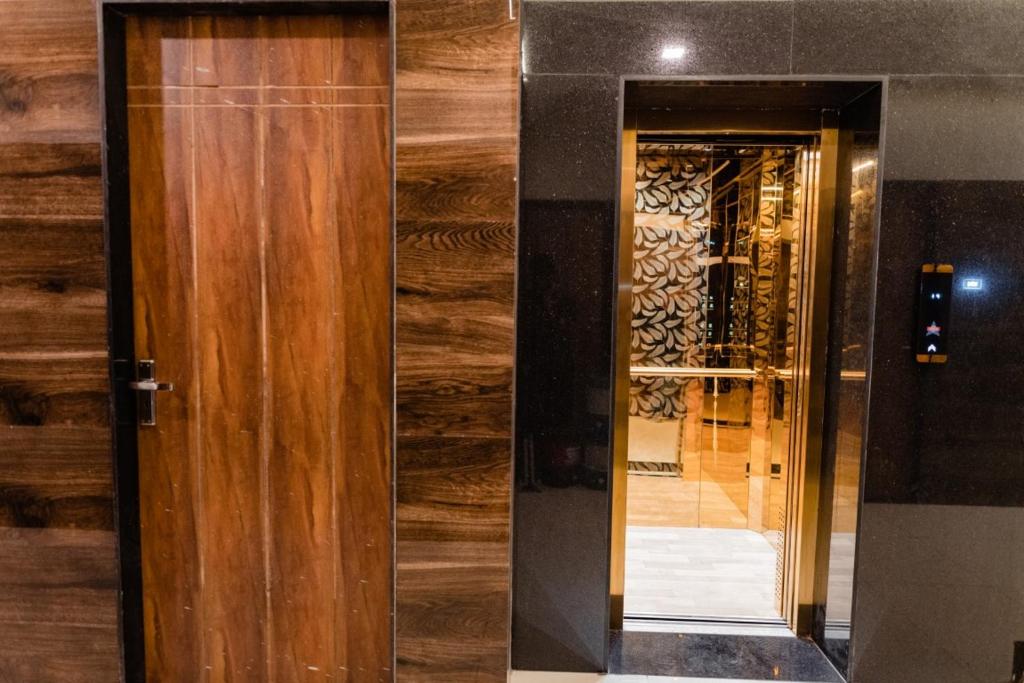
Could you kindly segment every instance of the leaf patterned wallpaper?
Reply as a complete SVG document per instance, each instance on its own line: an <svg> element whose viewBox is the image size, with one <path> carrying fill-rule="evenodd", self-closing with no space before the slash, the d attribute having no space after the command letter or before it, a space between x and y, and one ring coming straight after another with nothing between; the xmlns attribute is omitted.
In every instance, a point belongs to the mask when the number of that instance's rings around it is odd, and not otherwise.
<svg viewBox="0 0 1024 683"><path fill-rule="evenodd" d="M635 179L631 353L631 366L704 367L706 363L744 368L789 367L793 341L796 282L799 247L795 232L797 189L802 183L798 149L791 147L768 148L731 160L700 145L642 143L638 145ZM630 415L656 420L673 419L684 416L683 387L698 380L638 376L631 379ZM705 343L718 349L714 359L705 357ZM707 308L710 290L715 290L715 309ZM731 163L731 173L718 173Z"/></svg>
<svg viewBox="0 0 1024 683"><path fill-rule="evenodd" d="M639 144L637 158L634 224L631 353L631 365L699 367L704 363L699 351L705 324L702 296L706 285L706 242L710 221L711 181L710 160L699 146L664 144ZM682 390L687 381L664 377L633 377L630 392L630 415L656 419L675 419L685 414Z"/></svg>

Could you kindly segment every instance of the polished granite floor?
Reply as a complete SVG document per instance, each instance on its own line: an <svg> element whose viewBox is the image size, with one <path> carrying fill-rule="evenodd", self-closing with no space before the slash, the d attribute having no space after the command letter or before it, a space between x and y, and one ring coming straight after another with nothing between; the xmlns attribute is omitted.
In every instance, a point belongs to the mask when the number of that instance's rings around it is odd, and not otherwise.
<svg viewBox="0 0 1024 683"><path fill-rule="evenodd" d="M732 529L628 526L627 531L625 605L627 615L645 615L761 619L780 618L776 598L777 553L765 535L748 529Z"/></svg>
<svg viewBox="0 0 1024 683"><path fill-rule="evenodd" d="M605 674L570 673L556 672L513 671L509 679L510 683L758 683L751 679L697 678L691 677ZM776 683L799 683L791 681L779 681Z"/></svg>
<svg viewBox="0 0 1024 683"><path fill-rule="evenodd" d="M797 638L789 631L777 631L770 635L728 635L656 632L628 630L613 631L609 647L608 674L518 671L511 672L510 683L753 683L757 681L770 681L796 683L843 683L842 679L813 642Z"/></svg>
<svg viewBox="0 0 1024 683"><path fill-rule="evenodd" d="M613 631L610 642L608 667L610 673L655 676L674 676L734 680L758 680L839 683L844 681L813 642L795 637L668 633L632 631Z"/></svg>

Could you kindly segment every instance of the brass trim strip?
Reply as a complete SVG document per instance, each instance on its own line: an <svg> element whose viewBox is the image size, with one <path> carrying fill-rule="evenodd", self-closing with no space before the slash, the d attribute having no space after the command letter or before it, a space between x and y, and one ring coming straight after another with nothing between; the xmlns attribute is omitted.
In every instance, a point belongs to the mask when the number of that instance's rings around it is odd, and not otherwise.
<svg viewBox="0 0 1024 683"><path fill-rule="evenodd" d="M798 346L795 361L795 396L791 438L790 469L785 547L784 596L784 615L797 635L810 635L813 627L814 605L821 601L823 588L816 570L818 552L827 360L833 235L835 230L839 166L844 146L850 143L848 131L842 131L826 117L817 150L811 161L817 167L812 175L816 186L807 212L800 279Z"/></svg>
<svg viewBox="0 0 1024 683"><path fill-rule="evenodd" d="M622 629L624 614L625 562L627 495L630 364L632 312L632 287L634 215L637 132L635 113L624 112L621 146L618 249L617 254L617 290L614 347L615 359L611 488L611 509L609 591L609 627L617 630Z"/></svg>

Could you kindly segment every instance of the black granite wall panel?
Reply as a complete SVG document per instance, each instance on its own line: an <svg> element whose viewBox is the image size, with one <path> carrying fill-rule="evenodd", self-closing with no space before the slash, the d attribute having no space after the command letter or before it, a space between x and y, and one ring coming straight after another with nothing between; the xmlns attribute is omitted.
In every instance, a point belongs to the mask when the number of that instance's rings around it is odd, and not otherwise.
<svg viewBox="0 0 1024 683"><path fill-rule="evenodd" d="M1013 0L847 0L644 2L531 1L524 4L520 236L517 373L517 471L512 663L517 668L597 670L604 666L609 503L602 475L608 464L616 178L616 115L619 77L640 75L833 76L888 77L879 235L879 263L866 449L864 522L858 552L850 675L853 682L1009 679L1014 641L1024 639L1019 528L1024 501L1024 358L1016 351L1024 321L1024 253L1017 233L1024 217L1024 60L1018 36L1024 28L1024 4ZM922 262L949 261L957 268L949 364L919 367L910 352L916 272ZM968 293L958 287L965 276L983 278L985 289ZM661 60L661 50L670 45L686 49L679 61Z"/></svg>

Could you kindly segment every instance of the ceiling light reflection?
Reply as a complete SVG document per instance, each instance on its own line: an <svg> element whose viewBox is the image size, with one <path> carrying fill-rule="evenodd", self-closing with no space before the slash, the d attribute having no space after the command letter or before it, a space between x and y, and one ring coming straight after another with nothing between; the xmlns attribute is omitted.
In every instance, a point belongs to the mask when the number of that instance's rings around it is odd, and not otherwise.
<svg viewBox="0 0 1024 683"><path fill-rule="evenodd" d="M686 54L686 48L682 46L674 45L664 47L661 54L662 59L667 60L679 60Z"/></svg>

